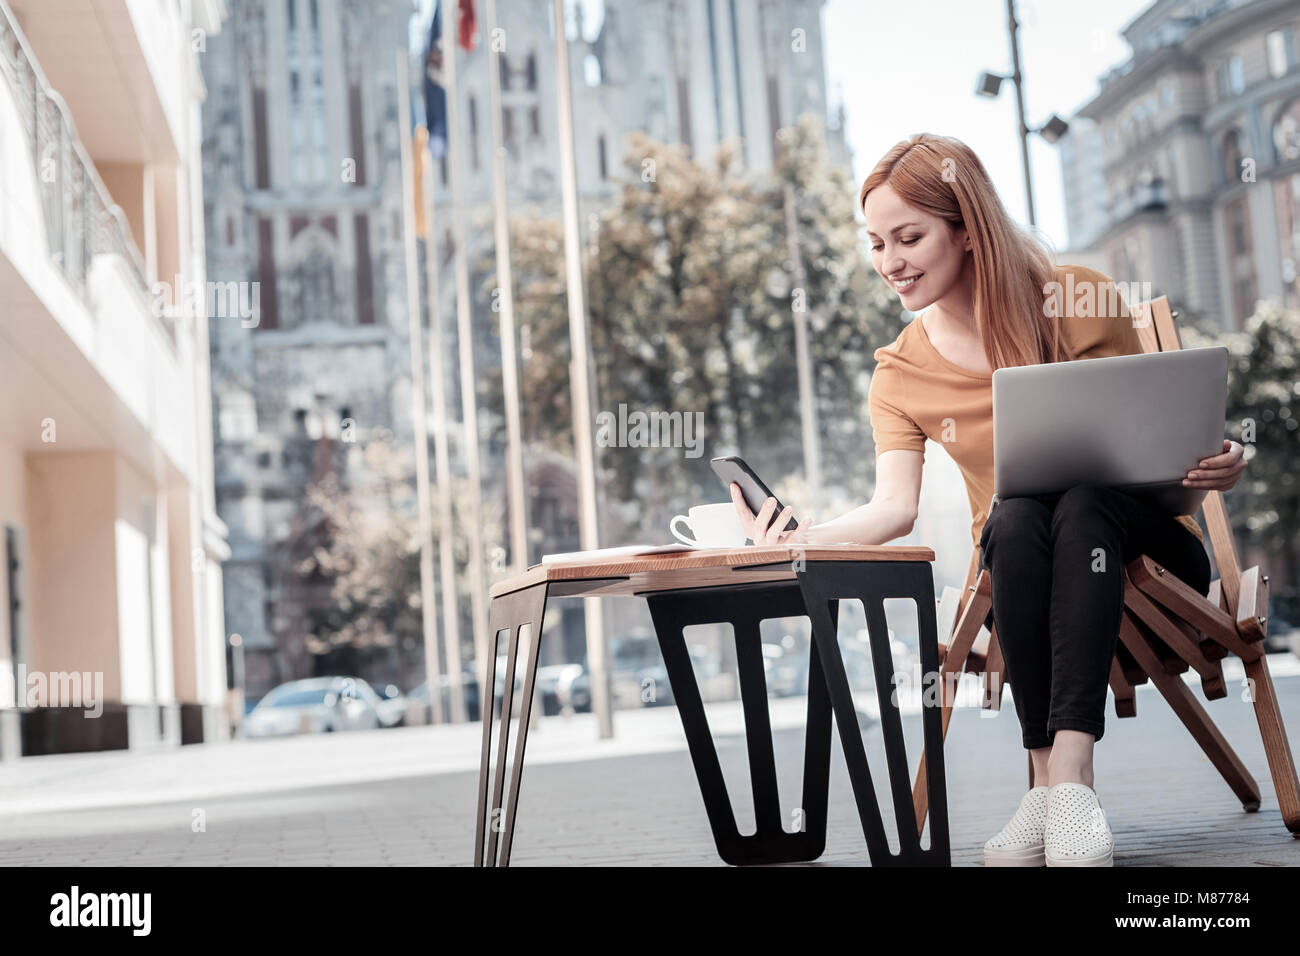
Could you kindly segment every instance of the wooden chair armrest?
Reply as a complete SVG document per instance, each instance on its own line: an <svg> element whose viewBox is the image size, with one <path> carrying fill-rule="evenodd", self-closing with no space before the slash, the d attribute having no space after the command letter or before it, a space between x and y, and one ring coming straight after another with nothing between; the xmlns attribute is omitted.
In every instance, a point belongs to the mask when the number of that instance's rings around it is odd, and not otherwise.
<svg viewBox="0 0 1300 956"><path fill-rule="evenodd" d="M1235 620L1227 613L1147 556L1143 555L1130 562L1126 568L1131 582L1150 598L1247 662L1258 659L1262 652L1259 647L1245 640L1237 629Z"/></svg>
<svg viewBox="0 0 1300 956"><path fill-rule="evenodd" d="M1241 574L1236 620L1237 630L1245 640L1251 643L1262 641L1266 635L1269 594L1269 577L1260 573L1259 566L1254 566Z"/></svg>

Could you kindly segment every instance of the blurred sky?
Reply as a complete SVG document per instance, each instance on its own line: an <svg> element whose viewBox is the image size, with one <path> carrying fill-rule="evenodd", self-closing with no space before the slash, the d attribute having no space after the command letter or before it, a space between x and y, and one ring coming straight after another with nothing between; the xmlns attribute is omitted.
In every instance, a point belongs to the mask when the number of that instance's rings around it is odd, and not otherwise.
<svg viewBox="0 0 1300 956"><path fill-rule="evenodd" d="M905 3L886 3L879 0L829 0L825 9L829 92L844 99L855 177L860 181L891 145L918 131L954 136L972 147L985 165L1010 213L1023 223L1027 218L1013 86L1005 81L996 101L974 95L980 72L1011 73L1011 57L1004 0L909 0ZM1087 0L1086 4L1053 0L1021 0L1017 4L1026 119L1030 127L1041 126L1053 111L1067 119L1096 93L1099 75L1128 58L1129 48L1118 31L1150 5L1150 0ZM1031 134L1030 155L1038 227L1059 251L1068 248L1060 162L1056 147Z"/></svg>

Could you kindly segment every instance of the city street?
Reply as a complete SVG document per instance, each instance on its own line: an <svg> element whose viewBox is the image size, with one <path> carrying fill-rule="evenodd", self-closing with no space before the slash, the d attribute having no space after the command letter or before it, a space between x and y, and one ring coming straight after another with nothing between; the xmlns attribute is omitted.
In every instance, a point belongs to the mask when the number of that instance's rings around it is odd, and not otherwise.
<svg viewBox="0 0 1300 956"><path fill-rule="evenodd" d="M469 865L472 858L479 724L224 743L161 751L60 755L23 759L0 769L0 862L9 865ZM715 851L675 708L667 707L616 714L617 739L599 742L591 715L547 718L530 740L512 861L513 865L722 865ZM1263 800L1259 813L1247 814L1154 689L1139 688L1137 719L1117 720L1108 704L1106 735L1097 750L1097 790L1116 838L1115 865L1300 865L1300 846L1281 822L1251 705L1243 701L1240 663L1224 661L1229 694L1205 705L1258 782ZM981 865L983 842L1009 818L1025 785L1026 763L1009 694L999 715L985 718L974 707L955 710L946 751L954 865ZM832 754L831 811L825 865L869 865L837 739ZM784 808L796 807L802 748L802 697L771 701ZM746 796L737 810L743 832L748 800L744 741L738 704L708 705L729 788ZM1293 747L1300 739L1300 664L1293 655L1274 654L1270 660ZM882 807L889 810L878 724L867 720L866 743ZM918 758L919 716L905 718L911 764Z"/></svg>

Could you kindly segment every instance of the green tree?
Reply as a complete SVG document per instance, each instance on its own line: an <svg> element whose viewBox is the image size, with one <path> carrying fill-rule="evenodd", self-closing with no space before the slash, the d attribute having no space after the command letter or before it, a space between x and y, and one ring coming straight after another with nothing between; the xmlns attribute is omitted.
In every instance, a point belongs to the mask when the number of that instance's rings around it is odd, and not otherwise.
<svg viewBox="0 0 1300 956"><path fill-rule="evenodd" d="M829 164L818 122L806 117L779 135L780 160L775 171L751 175L740 166L738 144L726 142L709 160L693 160L684 149L634 134L627 143L621 192L586 238L584 265L597 401L595 411L702 412L705 430L700 457L687 457L681 448L597 448L608 476L604 492L618 500L642 502L638 537L663 538L667 520L687 502L726 499L707 459L735 448L774 482L803 471L794 340L794 310L804 307L808 315L825 485L853 501L865 500L872 484L873 462L866 399L874 349L892 341L904 325L897 303L869 264L855 211L856 187L847 171ZM573 446L569 400L569 333L564 288L563 230L557 222L522 216L513 222L512 247L518 320L527 337L521 353L521 403L525 438L566 451ZM785 208L786 184L792 186L804 280L798 288L789 250ZM790 501L824 519L832 515L830 502ZM488 399L500 406L499 387Z"/></svg>
<svg viewBox="0 0 1300 956"><path fill-rule="evenodd" d="M349 665L364 678L367 659L395 648L399 677L410 686L424 680L422 602L419 563L420 544L412 448L397 446L390 430L373 429L358 445L335 444L337 465L316 472L299 505L292 575L315 593L305 603L306 651L332 666ZM457 594L449 598L442 593L437 549L434 553L435 590L438 600L454 600L460 618L461 660L468 661L474 657L467 537L452 530ZM453 525L462 530L469 519L468 479L457 478L452 481ZM502 530L499 510L484 502L485 540L498 540ZM432 539L436 548L442 531L436 506L432 507ZM436 621L441 631L443 609L439 607Z"/></svg>
<svg viewBox="0 0 1300 956"><path fill-rule="evenodd" d="M1226 346L1229 352L1226 435L1245 446L1248 464L1239 482L1225 497L1231 522L1242 546L1257 549L1277 559L1284 584L1273 583L1272 594L1289 607L1283 612L1294 624L1300 578L1300 444L1300 312L1268 302L1246 321L1241 332L1211 333L1193 327L1183 332L1184 347Z"/></svg>

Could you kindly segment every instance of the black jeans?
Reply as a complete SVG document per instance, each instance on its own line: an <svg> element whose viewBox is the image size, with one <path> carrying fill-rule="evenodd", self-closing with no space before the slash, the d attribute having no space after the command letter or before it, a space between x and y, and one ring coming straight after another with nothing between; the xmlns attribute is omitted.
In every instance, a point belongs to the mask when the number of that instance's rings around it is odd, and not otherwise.
<svg viewBox="0 0 1300 956"><path fill-rule="evenodd" d="M1125 564L1144 553L1204 596L1210 587L1210 563L1204 547L1190 531L1172 517L1119 490L1084 483L1058 495L1010 498L998 501L986 521L981 538L981 566L991 572L993 617L1026 749L1049 747L1056 730L1079 730L1102 738L1110 666L1116 647L1124 604Z"/></svg>

